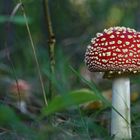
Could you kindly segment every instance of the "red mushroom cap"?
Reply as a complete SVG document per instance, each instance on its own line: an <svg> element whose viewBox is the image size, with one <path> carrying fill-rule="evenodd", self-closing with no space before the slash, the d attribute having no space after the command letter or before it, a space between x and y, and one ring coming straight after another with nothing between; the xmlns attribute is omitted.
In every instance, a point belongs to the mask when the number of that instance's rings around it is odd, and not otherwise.
<svg viewBox="0 0 140 140"><path fill-rule="evenodd" d="M25 99L29 97L30 95L31 85L26 81L19 79L17 81L13 81L10 86L9 89L10 93L12 93L11 96L18 99L20 96L21 99Z"/></svg>
<svg viewBox="0 0 140 140"><path fill-rule="evenodd" d="M105 29L103 33L97 33L96 36L98 37L93 38L91 41L91 45L88 46L86 51L85 58L85 62L88 67L88 69L91 71L102 72L117 73L116 72L119 74L126 73L136 73L140 71L140 32L137 32L133 29L128 28L124 27L112 27L108 29Z"/></svg>

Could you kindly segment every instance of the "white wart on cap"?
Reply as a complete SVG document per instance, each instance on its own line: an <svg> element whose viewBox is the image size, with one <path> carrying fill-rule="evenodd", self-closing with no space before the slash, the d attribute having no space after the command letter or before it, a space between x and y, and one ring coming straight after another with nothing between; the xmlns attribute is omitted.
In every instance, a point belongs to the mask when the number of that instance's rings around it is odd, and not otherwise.
<svg viewBox="0 0 140 140"><path fill-rule="evenodd" d="M140 72L140 33L135 31L136 30L124 27L112 27L108 29L105 29L103 33L97 33L95 39L94 37L91 41L91 43L87 48L85 56L85 62L88 67L88 68L90 71L101 72L106 72L112 74L116 73L120 75L121 74L136 73Z"/></svg>

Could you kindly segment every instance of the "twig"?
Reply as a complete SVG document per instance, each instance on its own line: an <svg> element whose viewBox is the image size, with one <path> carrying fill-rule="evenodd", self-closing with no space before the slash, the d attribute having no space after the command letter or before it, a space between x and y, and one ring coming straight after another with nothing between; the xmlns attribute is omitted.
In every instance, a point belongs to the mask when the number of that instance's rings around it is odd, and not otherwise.
<svg viewBox="0 0 140 140"><path fill-rule="evenodd" d="M49 40L48 38L49 53L50 65L50 69L51 79L49 83L49 91L50 97L51 99L54 95L53 83L52 85L52 83L54 74L55 62L54 53L55 45L56 39L55 41L55 36L53 31L51 19L49 7L48 0L44 0L43 3L44 1L43 5L44 3L45 16L47 24L48 32L48 36Z"/></svg>
<svg viewBox="0 0 140 140"><path fill-rule="evenodd" d="M35 60L38 73L41 85L42 91L44 98L45 104L48 105L48 104L45 91L44 83L43 82L41 73L39 63L37 57L34 43L32 38L30 29L28 23L27 17L25 11L22 1L23 0L19 0L20 3L22 4L21 7L25 21L26 26L29 37L31 44L31 45L33 52Z"/></svg>
<svg viewBox="0 0 140 140"><path fill-rule="evenodd" d="M10 19L14 17L16 13L20 8L22 5L22 3L18 3L14 8L10 16Z"/></svg>

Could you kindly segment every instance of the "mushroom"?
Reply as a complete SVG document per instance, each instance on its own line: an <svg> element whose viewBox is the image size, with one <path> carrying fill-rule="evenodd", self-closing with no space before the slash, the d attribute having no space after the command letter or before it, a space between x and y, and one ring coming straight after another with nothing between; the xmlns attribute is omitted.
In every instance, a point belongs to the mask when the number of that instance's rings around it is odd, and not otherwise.
<svg viewBox="0 0 140 140"><path fill-rule="evenodd" d="M26 114L28 112L27 109L27 103L25 103L29 100L30 96L30 91L31 87L26 81L19 79L16 81L12 82L9 88L9 93L10 91L11 95L10 97L16 101L15 104L15 105L22 113Z"/></svg>
<svg viewBox="0 0 140 140"><path fill-rule="evenodd" d="M111 135L115 137L115 139L131 139L131 129L130 108L130 81L129 76L137 73L140 72L140 33L135 31L134 29L123 27L112 27L108 29L105 29L103 33L98 33L97 32L96 37L91 40L91 43L87 48L85 55L85 62L88 68L91 72L104 72L104 78L106 78L113 79L112 92L112 107L111 128Z"/></svg>

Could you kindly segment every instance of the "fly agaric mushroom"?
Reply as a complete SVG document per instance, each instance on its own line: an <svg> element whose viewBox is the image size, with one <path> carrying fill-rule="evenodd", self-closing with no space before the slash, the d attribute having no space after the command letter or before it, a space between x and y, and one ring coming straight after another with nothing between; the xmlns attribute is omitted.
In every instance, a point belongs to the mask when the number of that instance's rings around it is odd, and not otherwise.
<svg viewBox="0 0 140 140"><path fill-rule="evenodd" d="M116 137L114 138L117 139L131 139L131 129L130 108L130 82L129 75L136 74L140 72L140 33L137 32L133 29L128 28L124 27L112 27L108 29L105 29L103 33L96 33L97 37L93 38L91 41L91 43L87 48L85 55L85 62L89 70L93 72L104 72L104 77L107 78L113 78L112 95L112 102L113 110L112 108L111 131L111 135Z"/></svg>
<svg viewBox="0 0 140 140"><path fill-rule="evenodd" d="M31 87L26 81L22 80L18 79L20 80L17 80L15 83L15 81L11 83L9 90L11 94L11 97L16 100L16 105L18 109L19 107L19 110L23 113L27 113L27 108L26 101L29 100L30 95L30 91Z"/></svg>

